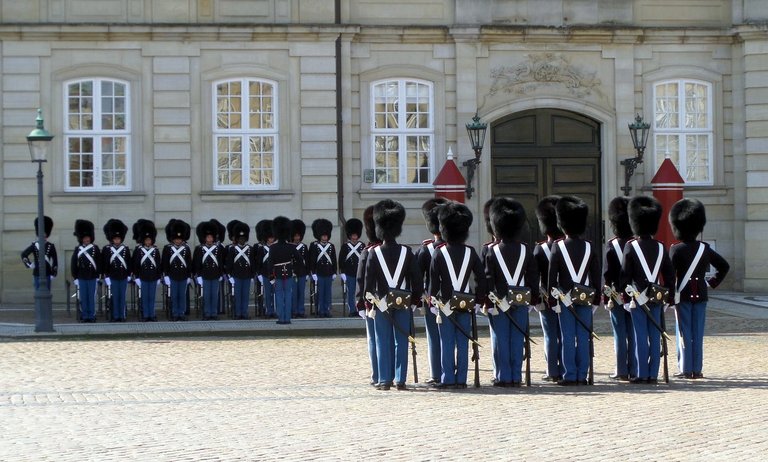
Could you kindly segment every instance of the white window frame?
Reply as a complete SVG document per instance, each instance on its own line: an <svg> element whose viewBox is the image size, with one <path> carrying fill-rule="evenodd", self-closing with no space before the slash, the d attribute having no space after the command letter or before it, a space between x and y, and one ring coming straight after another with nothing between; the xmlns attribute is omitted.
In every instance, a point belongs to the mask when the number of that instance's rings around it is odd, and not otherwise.
<svg viewBox="0 0 768 462"><path fill-rule="evenodd" d="M280 185L280 151L278 82L274 80L254 77L237 77L216 80L212 84L211 106L212 110L212 182L214 190L223 191L235 191L239 190L258 191L267 191L278 190ZM218 153L218 141L220 137L241 137L241 149L249 148L251 136L271 136L273 140L273 155L272 184L266 185L262 184L252 185L247 184L233 185L225 185L219 184ZM273 126L267 129L251 128L249 114L250 106L245 103L241 104L241 111L240 115L242 123L240 128L233 129L229 128L223 129L218 127L217 87L222 83L239 82L241 86L241 98L243 102L249 101L249 82L256 82L272 85L272 112ZM250 156L241 152L241 180L246 181L250 176Z"/></svg>
<svg viewBox="0 0 768 462"><path fill-rule="evenodd" d="M68 192L81 192L86 191L95 192L128 191L132 190L132 139L131 120L133 115L131 111L131 82L119 79L104 77L88 77L68 80L63 83L63 151L66 155L64 162L64 190ZM92 170L93 180L93 186L70 186L70 158L69 141L73 138L93 138L93 166ZM102 172L103 155L101 139L111 137L125 137L125 185L113 185L103 186L102 181ZM92 105L93 129L69 129L69 86L73 84L80 84L91 81L93 85ZM114 129L106 130L102 128L102 85L106 82L123 85L125 89L125 129Z"/></svg>
<svg viewBox="0 0 768 462"><path fill-rule="evenodd" d="M715 118L713 100L714 96L713 83L704 80L680 78L660 80L652 83L653 124L652 122L654 155L654 172L658 169L667 154L666 149L667 143L658 142L663 137L676 137L678 141L678 160L675 164L680 174L689 186L712 186L715 181L715 145L716 141L713 126ZM706 87L707 107L706 127L696 128L685 128L684 123L686 114L685 99L685 85L690 83ZM667 84L674 84L678 85L677 92L678 115L677 128L658 127L657 122L657 87ZM688 179L688 144L687 135L704 136L707 144L706 149L708 160L707 181L693 181Z"/></svg>
<svg viewBox="0 0 768 462"><path fill-rule="evenodd" d="M427 80L412 78L387 78L370 82L370 125L371 129L370 150L370 162L374 173L372 188L376 189L433 188L432 182L434 178L434 157L436 137L435 132L435 83ZM397 82L398 86L398 102L407 100L406 85L412 83L427 86L429 90L428 128L406 128L406 117L405 104L400 104L398 111L398 128L394 129L375 127L376 115L376 86ZM398 136L398 182L378 183L376 157L376 139L380 136ZM430 139L428 157L428 180L423 183L411 183L407 181L407 164L408 160L407 153L407 140L408 136L425 136Z"/></svg>

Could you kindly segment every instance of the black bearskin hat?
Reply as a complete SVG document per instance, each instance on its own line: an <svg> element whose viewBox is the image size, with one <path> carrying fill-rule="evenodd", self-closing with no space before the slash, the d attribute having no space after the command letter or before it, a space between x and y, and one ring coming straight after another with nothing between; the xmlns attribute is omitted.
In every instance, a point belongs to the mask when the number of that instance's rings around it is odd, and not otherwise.
<svg viewBox="0 0 768 462"><path fill-rule="evenodd" d="M314 220L311 226L314 238L319 241L324 234L330 239L332 232L333 227L332 223L328 220L323 218L319 218Z"/></svg>
<svg viewBox="0 0 768 462"><path fill-rule="evenodd" d="M49 216L44 216L44 221L43 219L45 238L49 237L53 227L53 221ZM34 225L35 233L36 237L39 234L38 219L34 218Z"/></svg>
<svg viewBox="0 0 768 462"><path fill-rule="evenodd" d="M274 234L272 228L272 220L265 219L260 221L256 224L255 228L257 240L262 243L266 243L269 238L273 238Z"/></svg>
<svg viewBox="0 0 768 462"><path fill-rule="evenodd" d="M483 211L484 223L486 227L486 230L489 235L499 237L494 234L490 216L490 211L491 207L495 200L495 198L491 198L484 203Z"/></svg>
<svg viewBox="0 0 768 462"><path fill-rule="evenodd" d="M291 222L291 240L297 233L300 237L300 241L303 240L306 232L306 224L300 219L292 219Z"/></svg>
<svg viewBox="0 0 768 462"><path fill-rule="evenodd" d="M235 229L236 225L245 224L240 221L235 219L228 222L226 226L226 231L230 241L234 241L236 236L235 233ZM246 223L245 227L249 229L248 225Z"/></svg>
<svg viewBox="0 0 768 462"><path fill-rule="evenodd" d="M77 236L78 242L82 243L83 238L87 236L90 237L92 244L95 240L94 224L90 221L81 219L77 219L74 226L74 236Z"/></svg>
<svg viewBox="0 0 768 462"><path fill-rule="evenodd" d="M588 206L582 199L576 196L563 196L557 202L555 206L558 227L567 235L578 236L584 233L586 229L589 211Z"/></svg>
<svg viewBox="0 0 768 462"><path fill-rule="evenodd" d="M350 239L353 234L357 234L358 238L362 237L363 224L362 221L356 218L352 218L347 220L345 224L345 230L347 238Z"/></svg>
<svg viewBox="0 0 768 462"><path fill-rule="evenodd" d="M393 239L399 236L402 232L402 227L406 214L404 207L399 203L390 199L385 199L374 205L373 212L373 217L375 225L375 232L377 237L381 240Z"/></svg>
<svg viewBox="0 0 768 462"><path fill-rule="evenodd" d="M633 234L629 221L628 208L629 198L625 196L618 196L611 200L608 207L609 220L614 234L617 238L627 239L631 238Z"/></svg>
<svg viewBox="0 0 768 462"><path fill-rule="evenodd" d="M493 202L490 208L490 218L495 236L500 239L511 240L515 240L519 239L527 220L525 209L517 200L507 197L498 197Z"/></svg>
<svg viewBox="0 0 768 462"><path fill-rule="evenodd" d="M670 210L669 219L673 232L676 238L682 241L691 241L696 240L697 236L701 234L706 224L706 218L705 207L699 200L684 198L674 204Z"/></svg>
<svg viewBox="0 0 768 462"><path fill-rule="evenodd" d="M551 195L543 198L537 205L535 211L539 225L540 232L546 236L549 236L556 239L563 236L563 232L558 226L556 212L556 205L561 196Z"/></svg>
<svg viewBox="0 0 768 462"><path fill-rule="evenodd" d="M111 242L113 238L118 237L122 240L124 240L128 230L128 228L121 220L117 219L109 219L103 227L103 231L108 242Z"/></svg>
<svg viewBox="0 0 768 462"><path fill-rule="evenodd" d="M196 227L196 233L199 243L205 243L205 239L207 235L213 236L213 240L216 241L218 231L216 226L211 220L200 222Z"/></svg>
<svg viewBox="0 0 768 462"><path fill-rule="evenodd" d="M373 215L374 206L372 205L367 207L364 211L363 216L363 222L367 239L368 239L369 243L374 243L382 241L376 236L376 229L374 220Z"/></svg>
<svg viewBox="0 0 768 462"><path fill-rule="evenodd" d="M215 219L211 219L210 222L213 225L216 232L214 235L214 241L219 242L224 242L226 238L226 227L222 223Z"/></svg>
<svg viewBox="0 0 768 462"><path fill-rule="evenodd" d="M650 196L636 196L629 200L628 207L629 220L634 236L653 236L657 232L662 212L661 204L654 198Z"/></svg>
<svg viewBox="0 0 768 462"><path fill-rule="evenodd" d="M233 225L231 230L229 234L230 234L230 239L234 241L241 237L244 237L246 242L249 239L250 227L245 223L238 221L236 221Z"/></svg>
<svg viewBox="0 0 768 462"><path fill-rule="evenodd" d="M157 234L157 230L153 222L149 220L144 219L140 219L132 226L133 236L133 240L139 244L142 244L144 240L149 237L154 245L156 238Z"/></svg>
<svg viewBox="0 0 768 462"><path fill-rule="evenodd" d="M454 244L460 244L465 242L469 234L469 229L473 220L473 215L467 206L456 202L444 205L439 208L438 217L440 224L440 229L442 237L446 242Z"/></svg>
<svg viewBox="0 0 768 462"><path fill-rule="evenodd" d="M440 233L439 228L439 221L437 215L439 206L446 204L450 202L448 199L441 197L434 197L436 198L431 198L424 202L422 206L422 213L425 220L428 231L433 235L436 235Z"/></svg>
<svg viewBox="0 0 768 462"><path fill-rule="evenodd" d="M176 239L180 239L183 241L188 241L190 237L191 233L191 228L189 224L182 220L178 219L171 219L168 223L165 228L166 237L169 243Z"/></svg>
<svg viewBox="0 0 768 462"><path fill-rule="evenodd" d="M284 216L277 216L272 221L273 233L277 241L284 241L288 242L291 238L291 220Z"/></svg>

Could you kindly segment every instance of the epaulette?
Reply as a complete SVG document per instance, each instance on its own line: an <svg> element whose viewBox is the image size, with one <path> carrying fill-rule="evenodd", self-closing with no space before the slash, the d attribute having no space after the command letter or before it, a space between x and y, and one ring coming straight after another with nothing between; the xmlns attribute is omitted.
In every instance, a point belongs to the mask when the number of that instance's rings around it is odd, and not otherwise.
<svg viewBox="0 0 768 462"><path fill-rule="evenodd" d="M435 246L435 249L441 248L442 247L448 244L445 242L443 242Z"/></svg>
<svg viewBox="0 0 768 462"><path fill-rule="evenodd" d="M423 246L427 246L429 244L434 243L434 239L427 239L423 240L421 245Z"/></svg>
<svg viewBox="0 0 768 462"><path fill-rule="evenodd" d="M368 250L370 249L378 246L382 244L380 243L369 243L365 248L364 250Z"/></svg>
<svg viewBox="0 0 768 462"><path fill-rule="evenodd" d="M483 244L482 243L482 247L489 247L498 243L500 241L494 240L487 242Z"/></svg>

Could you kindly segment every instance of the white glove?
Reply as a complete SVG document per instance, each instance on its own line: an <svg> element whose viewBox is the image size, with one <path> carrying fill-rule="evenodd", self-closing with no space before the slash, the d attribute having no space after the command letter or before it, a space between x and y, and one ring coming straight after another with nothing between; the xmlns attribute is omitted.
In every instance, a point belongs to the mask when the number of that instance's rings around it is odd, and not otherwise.
<svg viewBox="0 0 768 462"><path fill-rule="evenodd" d="M631 313L632 308L630 303L625 303L624 302L623 307L626 311Z"/></svg>
<svg viewBox="0 0 768 462"><path fill-rule="evenodd" d="M430 306L429 310L433 315L438 316L439 311L437 307L433 306Z"/></svg>
<svg viewBox="0 0 768 462"><path fill-rule="evenodd" d="M35 263L31 262L33 261L25 260L24 262L28 269L34 269L35 267Z"/></svg>
<svg viewBox="0 0 768 462"><path fill-rule="evenodd" d="M552 309L555 313L560 314L562 310L560 303L558 303L552 307Z"/></svg>
<svg viewBox="0 0 768 462"><path fill-rule="evenodd" d="M347 275L344 273L343 272L340 276L342 281L346 283L347 279Z"/></svg>
<svg viewBox="0 0 768 462"><path fill-rule="evenodd" d="M74 279L73 282L74 286L79 288L79 281L78 279Z"/></svg>
<svg viewBox="0 0 768 462"><path fill-rule="evenodd" d="M197 283L197 285L202 286L203 284L203 280L201 276L197 276L195 279Z"/></svg>
<svg viewBox="0 0 768 462"><path fill-rule="evenodd" d="M187 281L187 285L191 285L193 282L192 278L188 278Z"/></svg>
<svg viewBox="0 0 768 462"><path fill-rule="evenodd" d="M482 311L482 309L480 305L475 303L474 308L475 313L481 313Z"/></svg>
<svg viewBox="0 0 768 462"><path fill-rule="evenodd" d="M592 305L592 314L594 315L597 310L598 310L599 306L600 305Z"/></svg>
<svg viewBox="0 0 768 462"><path fill-rule="evenodd" d="M132 277L129 275L128 277L127 275L126 282L130 282L132 281Z"/></svg>
<svg viewBox="0 0 768 462"><path fill-rule="evenodd" d="M415 313L417 311L418 307L415 305L411 305L411 310Z"/></svg>
<svg viewBox="0 0 768 462"><path fill-rule="evenodd" d="M276 283L276 279L271 279L270 278L269 283L274 286Z"/></svg>
<svg viewBox="0 0 768 462"><path fill-rule="evenodd" d="M545 303L543 302L540 303L532 306L538 312L544 311L546 307Z"/></svg>
<svg viewBox="0 0 768 462"><path fill-rule="evenodd" d="M104 278L104 282L107 286L111 286L111 278L107 277Z"/></svg>
<svg viewBox="0 0 768 462"><path fill-rule="evenodd" d="M358 311L358 315L363 319L366 319L366 310L363 309Z"/></svg>
<svg viewBox="0 0 768 462"><path fill-rule="evenodd" d="M163 279L163 281L166 286L170 286L170 280L169 276L164 276Z"/></svg>
<svg viewBox="0 0 768 462"><path fill-rule="evenodd" d="M234 285L234 281L235 282L233 277L229 277L228 280L231 285Z"/></svg>
<svg viewBox="0 0 768 462"><path fill-rule="evenodd" d="M318 278L317 274L313 273L312 275L311 273L311 277L314 282L317 282Z"/></svg>
<svg viewBox="0 0 768 462"><path fill-rule="evenodd" d="M259 283L263 285L263 276L261 275L257 275L257 279Z"/></svg>
<svg viewBox="0 0 768 462"><path fill-rule="evenodd" d="M337 275L335 274L333 274L331 275L332 281L336 279Z"/></svg>
<svg viewBox="0 0 768 462"><path fill-rule="evenodd" d="M487 310L488 314L494 316L498 315L499 314L499 310L494 306L493 306Z"/></svg>

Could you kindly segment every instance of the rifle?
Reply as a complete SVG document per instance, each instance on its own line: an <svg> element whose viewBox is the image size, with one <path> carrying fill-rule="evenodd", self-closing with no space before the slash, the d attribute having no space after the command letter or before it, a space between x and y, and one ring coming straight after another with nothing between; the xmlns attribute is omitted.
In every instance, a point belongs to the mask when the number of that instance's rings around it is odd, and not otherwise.
<svg viewBox="0 0 768 462"><path fill-rule="evenodd" d="M340 278L342 289L343 296L342 301L342 316L346 315L344 314L349 314L349 308L347 305L347 296L348 294L346 282L345 280Z"/></svg>
<svg viewBox="0 0 768 462"><path fill-rule="evenodd" d="M69 293L70 293L71 285L70 281L65 279L65 288L67 296L66 299L66 309L68 317L71 317L71 306L70 308L71 303Z"/></svg>
<svg viewBox="0 0 768 462"><path fill-rule="evenodd" d="M478 345L476 341L472 343L473 352L472 357L472 361L474 361L474 388L480 388L479 369L479 354ZM477 317L475 309L471 309L471 320L472 334L475 339L478 337L477 328Z"/></svg>
<svg viewBox="0 0 768 462"><path fill-rule="evenodd" d="M317 308L317 296L316 298L317 290L317 285L315 281L310 276L310 315L318 315Z"/></svg>
<svg viewBox="0 0 768 462"><path fill-rule="evenodd" d="M527 387L531 387L531 368L530 364L531 358L531 350L530 343L531 345L530 336L530 332L529 330L530 326L528 323L526 331L526 337L527 339L524 345L525 349L526 364L525 377L525 382Z"/></svg>
<svg viewBox="0 0 768 462"><path fill-rule="evenodd" d="M665 383L669 383L668 366L668 354L667 341L669 338L665 330L663 308L661 314L661 325L654 319L649 307L647 305L647 297L640 293L634 285L630 284L625 289L626 293L633 297L635 304L640 306L643 311L646 315L648 319L660 333L662 342L661 347L663 359L663 373Z"/></svg>
<svg viewBox="0 0 768 462"><path fill-rule="evenodd" d="M417 357L415 342L411 342L411 351L413 367L414 383L419 383L418 377L417 362L416 356ZM415 325L413 309L410 309L410 336L415 339Z"/></svg>
<svg viewBox="0 0 768 462"><path fill-rule="evenodd" d="M552 287L551 291L551 295L563 303L572 314L577 322L586 330L590 333L589 342L589 360L588 383L592 386L594 383L594 346L593 339L599 340L599 338L590 327L589 328L578 315L571 299L568 295L563 294L557 287Z"/></svg>

